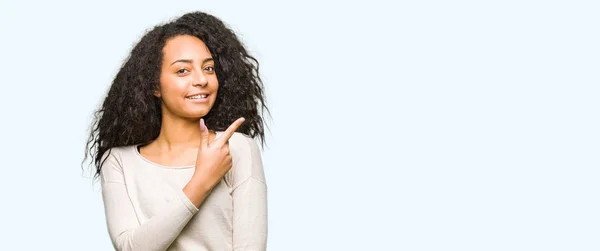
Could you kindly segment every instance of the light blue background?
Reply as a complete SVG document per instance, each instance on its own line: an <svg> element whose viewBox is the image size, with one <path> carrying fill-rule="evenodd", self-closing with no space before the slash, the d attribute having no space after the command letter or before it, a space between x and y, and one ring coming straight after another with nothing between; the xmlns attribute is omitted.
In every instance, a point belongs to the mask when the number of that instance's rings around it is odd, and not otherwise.
<svg viewBox="0 0 600 251"><path fill-rule="evenodd" d="M273 117L263 158L269 189L269 250L600 250L599 155L600 6L597 1L371 1L312 1L285 4L265 1L112 1L89 3L82 1L0 1L1 142L0 211L1 250L113 250L106 231L99 186L81 174L80 165L92 111L97 107L122 61L144 31L154 25L192 10L204 10L216 15L230 25L259 60Z"/></svg>

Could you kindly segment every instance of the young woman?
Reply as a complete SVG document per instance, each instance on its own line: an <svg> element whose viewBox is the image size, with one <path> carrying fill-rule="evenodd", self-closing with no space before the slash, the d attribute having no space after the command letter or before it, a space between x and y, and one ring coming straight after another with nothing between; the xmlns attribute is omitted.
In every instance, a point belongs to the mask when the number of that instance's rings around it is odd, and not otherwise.
<svg viewBox="0 0 600 251"><path fill-rule="evenodd" d="M86 156L93 157L95 176L100 178L108 231L114 247L118 250L265 250L267 237L267 191L261 157L256 137L264 144L264 121L259 111L267 111L257 60L249 54L233 32L218 18L202 12L192 12L184 15L168 23L156 26L141 38L117 74L101 107L96 113L86 148Z"/></svg>

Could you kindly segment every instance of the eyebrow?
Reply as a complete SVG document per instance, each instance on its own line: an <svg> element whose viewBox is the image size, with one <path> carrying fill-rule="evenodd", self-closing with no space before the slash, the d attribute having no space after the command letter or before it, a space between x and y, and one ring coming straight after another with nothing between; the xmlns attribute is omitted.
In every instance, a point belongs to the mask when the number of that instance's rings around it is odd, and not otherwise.
<svg viewBox="0 0 600 251"><path fill-rule="evenodd" d="M179 62L188 63L193 63L193 60L191 59L179 59L175 61L170 65L172 65ZM203 64L210 61L213 61L213 58L207 58L203 60L202 63Z"/></svg>

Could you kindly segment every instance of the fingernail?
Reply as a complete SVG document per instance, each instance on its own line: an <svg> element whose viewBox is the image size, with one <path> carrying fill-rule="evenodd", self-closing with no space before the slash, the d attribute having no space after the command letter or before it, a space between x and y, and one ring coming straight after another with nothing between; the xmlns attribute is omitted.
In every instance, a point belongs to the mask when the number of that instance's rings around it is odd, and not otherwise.
<svg viewBox="0 0 600 251"><path fill-rule="evenodd" d="M201 119L200 122L200 129L202 132L206 130L206 126L203 119Z"/></svg>

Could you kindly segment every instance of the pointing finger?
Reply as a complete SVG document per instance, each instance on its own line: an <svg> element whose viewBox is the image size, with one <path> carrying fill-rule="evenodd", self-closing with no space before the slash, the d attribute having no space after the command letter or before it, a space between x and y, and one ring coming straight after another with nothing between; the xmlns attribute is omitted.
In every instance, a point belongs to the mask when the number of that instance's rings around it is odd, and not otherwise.
<svg viewBox="0 0 600 251"><path fill-rule="evenodd" d="M228 142L232 135L236 132L239 127L239 126L246 120L242 117L233 122L222 135L220 135L218 139L219 143L224 144Z"/></svg>

